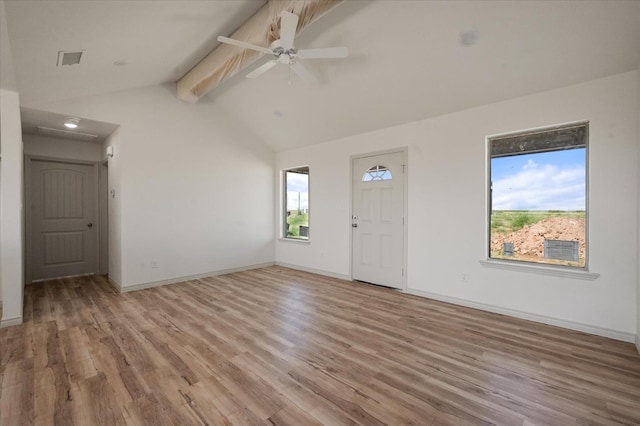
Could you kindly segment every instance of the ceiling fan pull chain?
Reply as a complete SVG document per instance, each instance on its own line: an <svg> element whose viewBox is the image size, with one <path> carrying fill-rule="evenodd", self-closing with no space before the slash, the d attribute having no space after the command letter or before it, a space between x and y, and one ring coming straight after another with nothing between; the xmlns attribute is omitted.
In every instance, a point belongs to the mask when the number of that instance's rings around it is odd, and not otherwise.
<svg viewBox="0 0 640 426"><path fill-rule="evenodd" d="M291 76L291 62L288 67L288 85L290 86L292 85Z"/></svg>

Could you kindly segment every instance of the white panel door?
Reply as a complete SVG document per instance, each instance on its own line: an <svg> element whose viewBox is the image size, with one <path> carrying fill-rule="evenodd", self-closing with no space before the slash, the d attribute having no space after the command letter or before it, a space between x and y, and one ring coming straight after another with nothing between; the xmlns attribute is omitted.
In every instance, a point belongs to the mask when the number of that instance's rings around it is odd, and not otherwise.
<svg viewBox="0 0 640 426"><path fill-rule="evenodd" d="M404 152L398 152L353 159L352 194L353 199L352 224L353 242L352 265L353 279L395 288L404 287L404 176Z"/></svg>
<svg viewBox="0 0 640 426"><path fill-rule="evenodd" d="M31 235L30 270L32 280L38 280L93 273L96 272L97 247L96 200L96 179L94 167L89 165L49 162L33 160L31 164L30 217Z"/></svg>

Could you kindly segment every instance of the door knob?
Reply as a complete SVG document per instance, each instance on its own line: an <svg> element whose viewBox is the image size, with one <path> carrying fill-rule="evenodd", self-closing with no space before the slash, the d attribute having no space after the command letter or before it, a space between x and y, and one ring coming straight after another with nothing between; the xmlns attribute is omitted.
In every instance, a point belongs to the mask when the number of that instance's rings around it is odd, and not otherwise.
<svg viewBox="0 0 640 426"><path fill-rule="evenodd" d="M88 228L92 228L93 226L93 224L92 223L88 223L87 226Z"/></svg>
<svg viewBox="0 0 640 426"><path fill-rule="evenodd" d="M352 225L353 228L357 228L358 226L358 224L354 223Z"/></svg>

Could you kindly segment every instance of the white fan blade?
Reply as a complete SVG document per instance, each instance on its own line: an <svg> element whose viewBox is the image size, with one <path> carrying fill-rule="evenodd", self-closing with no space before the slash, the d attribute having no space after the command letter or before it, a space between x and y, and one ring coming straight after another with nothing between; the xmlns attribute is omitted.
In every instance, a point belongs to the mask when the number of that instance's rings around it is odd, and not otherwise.
<svg viewBox="0 0 640 426"><path fill-rule="evenodd" d="M282 47L285 51L291 49L294 45L294 40L296 33L298 22L298 16L292 13L285 11L281 12L280 29L280 42Z"/></svg>
<svg viewBox="0 0 640 426"><path fill-rule="evenodd" d="M278 64L278 60L272 60L270 61L269 61L257 68L253 71L246 75L247 78L255 78L261 75L269 70Z"/></svg>
<svg viewBox="0 0 640 426"><path fill-rule="evenodd" d="M330 48L326 48L308 49L301 50L297 52L297 56L303 59L330 58L344 58L348 56L348 49L345 47L334 47Z"/></svg>
<svg viewBox="0 0 640 426"><path fill-rule="evenodd" d="M306 67L304 67L301 63L297 62L293 62L295 63L290 64L290 68L302 79L308 82L312 82L316 81L316 80L315 76L308 71Z"/></svg>
<svg viewBox="0 0 640 426"><path fill-rule="evenodd" d="M255 50L267 54L273 54L273 52L268 48L256 45L250 43L237 40L222 36L220 36L216 39L220 42L240 47L247 49Z"/></svg>

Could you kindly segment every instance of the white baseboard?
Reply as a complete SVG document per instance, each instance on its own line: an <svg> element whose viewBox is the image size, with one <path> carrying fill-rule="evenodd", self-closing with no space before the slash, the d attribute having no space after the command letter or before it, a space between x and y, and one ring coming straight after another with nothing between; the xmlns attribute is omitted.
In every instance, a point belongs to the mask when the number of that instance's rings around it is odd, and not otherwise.
<svg viewBox="0 0 640 426"><path fill-rule="evenodd" d="M306 272L317 274L330 277L344 280L351 281L351 277L347 275L339 274L327 271L295 265L282 262L275 262L275 265L301 271Z"/></svg>
<svg viewBox="0 0 640 426"><path fill-rule="evenodd" d="M638 338L633 334L619 331L555 318L520 311L466 300L432 293L414 289L406 289L406 293L457 305L510 316L540 323L552 325L618 340L632 343Z"/></svg>
<svg viewBox="0 0 640 426"><path fill-rule="evenodd" d="M121 284L110 277L109 277L107 273L107 280L108 282L117 292L122 293L122 288Z"/></svg>
<svg viewBox="0 0 640 426"><path fill-rule="evenodd" d="M3 305L1 299L0 301L0 328L2 328L22 324L23 320L23 317L21 316L5 319L2 318L2 309Z"/></svg>
<svg viewBox="0 0 640 426"><path fill-rule="evenodd" d="M112 281L120 293L123 293L140 290L156 287L204 278L220 275L228 274L266 267L274 266L275 262L268 262L266 263L249 265L241 267L227 269L180 277L164 280L137 284L126 286L122 286L118 283L112 280Z"/></svg>
<svg viewBox="0 0 640 426"><path fill-rule="evenodd" d="M6 319L0 319L0 328L8 327L10 326L19 325L23 323L23 317L21 316L17 316L19 317L15 317Z"/></svg>

